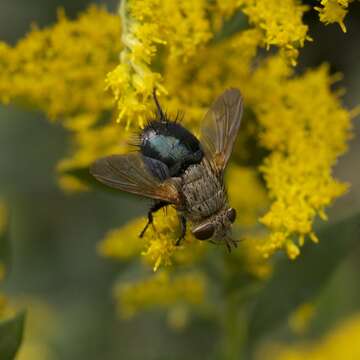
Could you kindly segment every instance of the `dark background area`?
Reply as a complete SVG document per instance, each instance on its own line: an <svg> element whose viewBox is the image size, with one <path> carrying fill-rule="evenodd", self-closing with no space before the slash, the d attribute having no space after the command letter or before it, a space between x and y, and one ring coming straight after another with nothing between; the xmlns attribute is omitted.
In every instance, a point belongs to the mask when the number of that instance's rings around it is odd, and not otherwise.
<svg viewBox="0 0 360 360"><path fill-rule="evenodd" d="M136 215L145 213L145 204L126 196L119 199L106 194L94 193L66 195L56 185L55 163L66 154L69 140L67 133L58 125L50 124L41 113L20 110L10 107L0 107L0 195L10 205L11 215L10 228L13 248L12 273L5 285L8 293L17 298L25 297L49 304L55 317L56 336L48 340L53 353L49 359L77 359L196 359L210 357L217 332L207 324L195 320L185 332L177 333L167 327L163 316L159 313L147 314L130 321L121 321L116 318L111 298L111 288L122 265L100 258L96 252L96 244L106 231L119 225ZM306 16L314 42L308 43L302 51L299 63L299 71L328 61L334 72L340 71L345 75L341 85L348 89L343 101L350 109L360 102L360 2L355 2L350 7L346 22L348 32L344 34L337 25L325 26L319 22L313 12ZM18 0L0 0L0 40L13 44L27 32L32 22L36 22L41 27L55 23L57 7L63 7L69 17L75 17L77 13L87 7L90 1ZM330 211L330 217L342 217L356 209L360 209L360 177L358 156L360 149L360 127L355 120L355 137L351 144L350 150L341 160L335 171L339 178L352 184L351 192L336 203ZM329 313L335 320L360 305L352 303L351 292L359 270L357 262L350 258L336 273L324 295L328 307L323 316L329 322ZM96 1L115 11L118 1ZM319 326L323 331L326 326Z"/></svg>

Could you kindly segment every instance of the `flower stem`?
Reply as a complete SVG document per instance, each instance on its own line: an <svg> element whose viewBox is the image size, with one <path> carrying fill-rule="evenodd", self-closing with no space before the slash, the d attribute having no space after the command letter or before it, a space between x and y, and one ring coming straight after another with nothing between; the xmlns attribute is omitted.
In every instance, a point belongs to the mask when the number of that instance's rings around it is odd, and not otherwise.
<svg viewBox="0 0 360 360"><path fill-rule="evenodd" d="M222 355L221 359L228 360L239 360L243 358L244 352L246 347L247 327L247 306L250 295L248 291L251 284L246 280L237 274L234 275L234 264L232 259L228 257L224 259L224 266L223 279L224 289L223 294L224 304L221 321L223 334L222 345Z"/></svg>
<svg viewBox="0 0 360 360"><path fill-rule="evenodd" d="M223 360L237 360L241 359L242 351L244 347L245 343L246 335L246 321L245 310L240 301L239 300L238 296L234 296L234 294L228 294L226 299L223 323Z"/></svg>

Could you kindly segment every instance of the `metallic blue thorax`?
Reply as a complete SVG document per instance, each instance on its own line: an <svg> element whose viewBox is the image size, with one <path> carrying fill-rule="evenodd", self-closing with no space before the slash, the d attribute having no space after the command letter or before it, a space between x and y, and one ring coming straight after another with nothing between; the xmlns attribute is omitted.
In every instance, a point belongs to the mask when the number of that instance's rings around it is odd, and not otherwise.
<svg viewBox="0 0 360 360"><path fill-rule="evenodd" d="M153 163L154 166L164 166L166 171L168 171L169 176L179 176L189 165L201 162L203 154L198 139L191 133L178 123L166 121L154 121L147 125L143 130L140 136L140 146L142 154L147 157L163 164ZM154 172L150 161L148 163L151 171L157 176Z"/></svg>
<svg viewBox="0 0 360 360"><path fill-rule="evenodd" d="M159 159L165 160L168 164L172 164L182 160L183 158L188 156L192 154L192 151L181 142L180 140L175 137L167 135L156 134L156 131L151 131L147 134L149 135L148 140L148 144L157 154Z"/></svg>

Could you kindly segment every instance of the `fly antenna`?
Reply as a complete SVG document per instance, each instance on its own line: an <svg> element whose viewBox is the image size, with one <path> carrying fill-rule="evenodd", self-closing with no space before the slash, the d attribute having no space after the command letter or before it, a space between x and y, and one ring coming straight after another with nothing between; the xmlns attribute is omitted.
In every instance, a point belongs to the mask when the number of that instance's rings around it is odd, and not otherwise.
<svg viewBox="0 0 360 360"><path fill-rule="evenodd" d="M162 109L157 97L156 93L156 89L154 86L153 92L153 96L155 104L156 104L158 116L159 116L161 120L165 119L165 116Z"/></svg>

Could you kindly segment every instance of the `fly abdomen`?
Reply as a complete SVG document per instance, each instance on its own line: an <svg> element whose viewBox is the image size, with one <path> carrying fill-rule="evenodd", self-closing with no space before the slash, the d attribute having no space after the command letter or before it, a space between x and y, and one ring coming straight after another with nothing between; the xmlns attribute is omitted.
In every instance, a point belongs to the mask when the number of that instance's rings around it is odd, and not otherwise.
<svg viewBox="0 0 360 360"><path fill-rule="evenodd" d="M198 220L206 218L216 213L226 205L227 201L227 197L224 185L221 179L215 176L208 163L204 161L199 164L190 166L185 172L183 178L182 192L186 202L186 210L190 218L194 220Z"/></svg>

